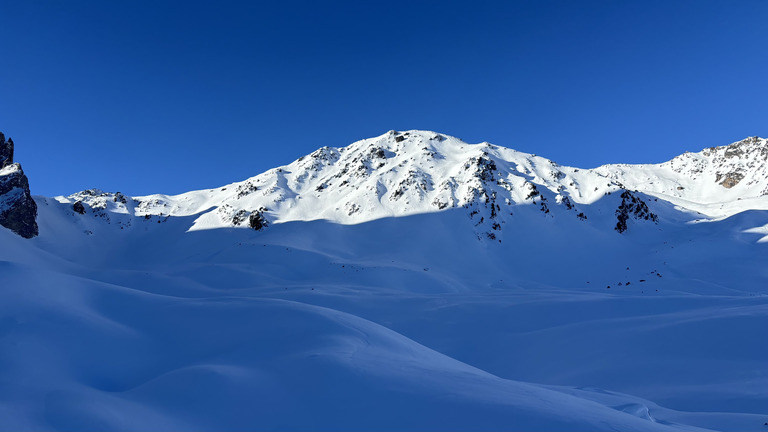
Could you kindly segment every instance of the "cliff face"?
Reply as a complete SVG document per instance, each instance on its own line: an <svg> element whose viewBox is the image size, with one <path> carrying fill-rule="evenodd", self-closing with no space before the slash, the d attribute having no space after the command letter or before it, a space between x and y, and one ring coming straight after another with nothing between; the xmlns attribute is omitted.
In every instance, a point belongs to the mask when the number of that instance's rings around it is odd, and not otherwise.
<svg viewBox="0 0 768 432"><path fill-rule="evenodd" d="M14 143L10 138L6 141L4 134L0 133L0 224L25 238L31 238L38 235L38 227L36 222L37 206L30 193L28 180L19 163L14 163L13 157L14 151Z"/></svg>

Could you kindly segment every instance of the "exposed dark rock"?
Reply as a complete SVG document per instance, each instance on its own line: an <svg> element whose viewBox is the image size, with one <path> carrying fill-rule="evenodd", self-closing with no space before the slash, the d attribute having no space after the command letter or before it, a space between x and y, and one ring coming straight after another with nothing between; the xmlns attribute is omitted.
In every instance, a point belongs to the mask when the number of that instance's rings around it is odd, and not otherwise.
<svg viewBox="0 0 768 432"><path fill-rule="evenodd" d="M355 203L349 202L344 206L346 207L348 216L350 216L361 211L361 207Z"/></svg>
<svg viewBox="0 0 768 432"><path fill-rule="evenodd" d="M85 208L82 202L83 201L78 201L73 204L73 211L79 214L85 214Z"/></svg>
<svg viewBox="0 0 768 432"><path fill-rule="evenodd" d="M258 191L258 187L250 181L246 181L245 183L238 186L237 189L237 198L239 199L252 193Z"/></svg>
<svg viewBox="0 0 768 432"><path fill-rule="evenodd" d="M488 153L484 152L481 157L472 157L465 163L464 168L466 170L471 170L479 180L488 182L493 180L497 169L497 167L493 159L489 157Z"/></svg>
<svg viewBox="0 0 768 432"><path fill-rule="evenodd" d="M530 199L534 199L538 196L540 196L540 193L535 185L535 184L526 181L525 186L529 187L529 194L525 197L526 200Z"/></svg>
<svg viewBox="0 0 768 432"><path fill-rule="evenodd" d="M561 171L557 170L553 170L550 174L553 179L558 180L565 178L566 174Z"/></svg>
<svg viewBox="0 0 768 432"><path fill-rule="evenodd" d="M234 214L232 219L232 223L235 225L241 225L246 219L247 213L246 211L241 209Z"/></svg>
<svg viewBox="0 0 768 432"><path fill-rule="evenodd" d="M36 222L37 206L30 193L28 181L19 164L12 164L0 170L0 224L25 238L31 238L38 235L38 227Z"/></svg>
<svg viewBox="0 0 768 432"><path fill-rule="evenodd" d="M390 196L390 200L392 201L396 200L405 195L406 191L415 191L417 194L422 195L435 187L434 186L431 176L427 173L419 169L411 169L404 178L397 186Z"/></svg>
<svg viewBox="0 0 768 432"><path fill-rule="evenodd" d="M626 190L624 190L621 195L622 201L621 203L616 211L617 223L614 229L620 233L624 232L628 229L627 222L631 217L637 220L649 220L658 223L658 216L651 212L646 203L632 193Z"/></svg>
<svg viewBox="0 0 768 432"><path fill-rule="evenodd" d="M434 200L433 199L432 205L436 206L439 210L442 210L448 207L449 205L449 203L441 201L437 196Z"/></svg>
<svg viewBox="0 0 768 432"><path fill-rule="evenodd" d="M12 139L8 138L6 142L5 135L0 131L0 169L4 168L9 165L13 164L14 152L14 144Z"/></svg>
<svg viewBox="0 0 768 432"><path fill-rule="evenodd" d="M268 226L268 222L264 216L262 211L252 211L249 217L249 226L257 231L262 229Z"/></svg>
<svg viewBox="0 0 768 432"><path fill-rule="evenodd" d="M31 238L38 235L38 227L36 222L37 206L30 193L28 180L19 163L14 163L14 144L11 138L6 141L4 134L0 133L0 224L25 238Z"/></svg>
<svg viewBox="0 0 768 432"><path fill-rule="evenodd" d="M759 137L755 136L753 137L749 137L743 140L729 145L725 147L724 158L737 158L742 157L754 151L753 146L760 143ZM764 156L766 155L766 151L760 151L761 155Z"/></svg>

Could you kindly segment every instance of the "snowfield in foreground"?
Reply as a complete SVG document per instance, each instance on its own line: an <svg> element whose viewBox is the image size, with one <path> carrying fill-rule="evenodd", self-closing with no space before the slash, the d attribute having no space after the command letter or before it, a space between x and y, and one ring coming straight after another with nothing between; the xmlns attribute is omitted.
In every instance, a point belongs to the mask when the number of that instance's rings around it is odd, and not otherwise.
<svg viewBox="0 0 768 432"><path fill-rule="evenodd" d="M472 145L431 131L393 132L340 149L324 148L291 164L225 187L173 196L130 197L93 190L58 198L36 197L40 235L28 241L0 227L0 271L1 279L0 430L620 430L625 431L690 430L763 431L768 420L768 272L765 268L768 213L765 140L752 139L695 154L686 154L660 165L610 165L591 170L563 167L545 159L488 144Z"/></svg>

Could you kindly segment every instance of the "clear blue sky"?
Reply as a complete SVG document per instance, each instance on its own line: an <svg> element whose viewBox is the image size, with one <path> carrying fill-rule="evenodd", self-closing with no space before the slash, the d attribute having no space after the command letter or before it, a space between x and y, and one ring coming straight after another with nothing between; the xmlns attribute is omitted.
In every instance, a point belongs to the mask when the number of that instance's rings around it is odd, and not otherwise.
<svg viewBox="0 0 768 432"><path fill-rule="evenodd" d="M551 158L562 164L588 168L607 163L656 163L680 153L728 143L752 135L768 136L768 2L764 1L429 1L268 1L36 1L0 0L0 129L17 142L17 158L29 176L34 195L59 195L93 187L130 194L179 193L238 181L289 162L324 145L341 146L394 129L430 129L453 135L470 142L487 141Z"/></svg>

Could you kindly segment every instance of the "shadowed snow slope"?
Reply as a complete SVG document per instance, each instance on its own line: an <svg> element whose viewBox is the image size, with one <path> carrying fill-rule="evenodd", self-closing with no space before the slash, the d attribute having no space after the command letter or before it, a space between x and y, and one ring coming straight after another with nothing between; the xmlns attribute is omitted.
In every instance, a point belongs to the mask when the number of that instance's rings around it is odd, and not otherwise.
<svg viewBox="0 0 768 432"><path fill-rule="evenodd" d="M763 139L755 139L676 158L662 165L615 165L586 170L559 166L546 159L487 144L471 144L429 131L393 132L343 148L324 148L291 164L225 187L173 196L132 197L92 190L66 197L38 198L40 236L28 241L0 228L0 272L2 276L0 333L5 348L0 355L0 430L491 430L763 430L768 399L768 289L764 237L768 235L768 212L764 211Z"/></svg>

